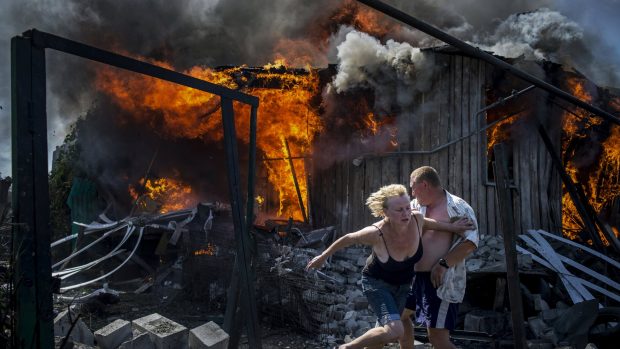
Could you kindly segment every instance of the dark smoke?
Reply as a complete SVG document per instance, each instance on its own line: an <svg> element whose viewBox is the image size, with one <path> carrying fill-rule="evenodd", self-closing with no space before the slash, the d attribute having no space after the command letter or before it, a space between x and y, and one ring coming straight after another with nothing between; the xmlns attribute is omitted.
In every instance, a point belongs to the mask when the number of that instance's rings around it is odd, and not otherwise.
<svg viewBox="0 0 620 349"><path fill-rule="evenodd" d="M56 1L11 0L0 3L0 43L5 54L0 57L0 78L5 82L0 87L0 171L5 175L10 173L9 119L10 109L9 38L33 27L103 48L170 62L179 71L195 65L240 65L259 66L292 52L302 52L311 64L322 67L327 63L343 63L337 59L337 46L343 43L349 30L328 21L344 1L325 0L305 1L279 0L210 0L151 1L141 0L126 2L98 1ZM437 1L418 1L396 0L387 2L464 40L491 48L522 47L523 53L573 65L600 85L617 85L619 49L614 50L606 36L591 32L574 22L586 23L605 22L605 32L612 33L618 9L617 0L603 0L600 6L606 12L592 20L584 15L598 4L593 3L580 7L567 0L527 0L500 2L491 0ZM93 72L97 65L63 55L50 53L48 61L48 104L50 149L62 142L70 124L90 108L93 100ZM433 46L441 43L413 29L398 25L397 29L381 38L383 45L391 38L396 43L406 42L415 48ZM528 40L540 21L522 20L542 13L555 18L544 32L555 32L549 29L568 28L569 37L534 35L535 41ZM387 109L384 97L380 95L374 97L381 109ZM357 6L355 1L349 1L349 6ZM407 102L401 99L395 103Z"/></svg>

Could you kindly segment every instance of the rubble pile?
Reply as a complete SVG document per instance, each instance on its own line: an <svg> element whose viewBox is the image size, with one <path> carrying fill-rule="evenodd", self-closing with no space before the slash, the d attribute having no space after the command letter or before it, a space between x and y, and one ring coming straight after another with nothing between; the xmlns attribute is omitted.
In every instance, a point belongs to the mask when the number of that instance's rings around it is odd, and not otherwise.
<svg viewBox="0 0 620 349"><path fill-rule="evenodd" d="M468 272L497 272L506 271L505 252L503 238L502 236L481 235L478 247L466 261L466 267ZM517 259L520 270L529 270L533 268L533 263L531 255L523 252L518 252Z"/></svg>
<svg viewBox="0 0 620 349"><path fill-rule="evenodd" d="M297 248L285 245L263 246L263 248L270 248L271 252L263 251L260 255L261 261L257 278L261 284L258 288L260 294L259 303L264 314L269 314L271 320L294 325L303 330L314 334L319 333L319 340L325 343L334 344L336 339L348 336L357 337L376 325L376 319L361 289L361 271L370 252L368 248L354 247L339 251L329 259L321 270L306 271L305 267L309 260L319 254L319 250L308 248Z"/></svg>

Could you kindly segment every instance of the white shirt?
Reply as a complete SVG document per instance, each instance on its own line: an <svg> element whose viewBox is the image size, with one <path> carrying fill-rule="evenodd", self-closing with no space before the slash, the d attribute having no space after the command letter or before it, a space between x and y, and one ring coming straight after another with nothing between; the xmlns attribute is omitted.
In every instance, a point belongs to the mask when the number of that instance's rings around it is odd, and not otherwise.
<svg viewBox="0 0 620 349"><path fill-rule="evenodd" d="M465 259L459 263L449 268L445 274L443 283L437 290L438 297L451 303L461 303L464 297L466 285L466 276ZM452 194L445 190L447 202L447 211L450 218L458 216L467 218L473 222L476 228L473 230L464 231L464 238L455 234L450 250L465 240L469 240L478 248L479 238L478 226L474 211L468 203L459 197ZM416 198L411 203L411 207L419 211L425 216L427 207L419 205Z"/></svg>

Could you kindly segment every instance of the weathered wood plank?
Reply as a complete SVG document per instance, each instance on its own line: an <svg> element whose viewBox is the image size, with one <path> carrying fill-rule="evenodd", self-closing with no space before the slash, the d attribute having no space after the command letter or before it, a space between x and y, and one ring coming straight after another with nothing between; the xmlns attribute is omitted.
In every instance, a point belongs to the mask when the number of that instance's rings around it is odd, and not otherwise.
<svg viewBox="0 0 620 349"><path fill-rule="evenodd" d="M439 74L439 90L437 91L438 105L439 143L444 144L450 140L449 126L450 118L450 94L452 89L450 83L451 79L450 66L451 58L444 55L441 61L442 68ZM439 173L440 178L444 186L448 185L449 163L449 148L446 148L437 153L438 161L438 166L436 169Z"/></svg>
<svg viewBox="0 0 620 349"><path fill-rule="evenodd" d="M532 169L531 171L532 164L530 146L530 142L525 138L519 138L515 141L518 141L520 182L519 181L521 210L521 221L516 223L521 223L521 231L532 228L531 190L532 182Z"/></svg>
<svg viewBox="0 0 620 349"><path fill-rule="evenodd" d="M456 60L456 70L455 93L456 101L454 118L455 116L455 128L454 139L460 138L465 134L464 129L464 102L466 98L464 89L465 85L464 80L465 82L464 62L467 58L460 56L458 56ZM459 196L464 197L464 174L466 169L464 166L464 162L465 150L462 142L454 143L456 157L455 162L455 166L454 191Z"/></svg>
<svg viewBox="0 0 620 349"><path fill-rule="evenodd" d="M484 153L486 145L484 141L484 132L480 132L473 136L473 141L475 145L473 150L476 155L475 163L471 166L475 174L476 190L476 202L471 204L477 205L474 209L479 221L479 230L480 234L488 234L486 199L485 174L482 170L485 157ZM479 60L476 61L477 73L475 82L476 86L476 92L474 98L476 109L472 115L473 121L476 126L476 130L480 130L485 124L484 113L477 112L484 107L485 103L484 96L485 72L485 64Z"/></svg>
<svg viewBox="0 0 620 349"><path fill-rule="evenodd" d="M540 211L540 196L546 192L541 191L541 181L543 180L541 168L539 166L539 158L541 143L540 137L535 137L532 133L527 136L528 140L531 166L530 165L530 172L531 183L530 190L530 202L531 204L530 209L531 221L532 228L541 228ZM529 228L525 227L523 228L527 229Z"/></svg>
<svg viewBox="0 0 620 349"><path fill-rule="evenodd" d="M364 162L365 166L365 176L364 180L365 196L367 196L379 189L381 182L381 162L379 158L375 157L371 158L366 158ZM374 219L365 205L364 206L364 211L363 216L360 217L360 221L365 225L372 223Z"/></svg>
<svg viewBox="0 0 620 349"><path fill-rule="evenodd" d="M381 185L396 184L400 184L399 177L399 156L388 156L381 159L382 172Z"/></svg>
<svg viewBox="0 0 620 349"><path fill-rule="evenodd" d="M470 104L471 92L470 88L471 72L470 66L471 60L469 57L462 57L462 76L461 83L462 93L460 106L461 132L460 137L468 135L471 129L469 117L470 111ZM472 189L470 183L471 155L471 145L470 138L468 138L456 144L462 149L461 173L460 180L462 188L460 196L468 202L471 202L472 198Z"/></svg>
<svg viewBox="0 0 620 349"><path fill-rule="evenodd" d="M459 61L456 56L451 56L450 73L450 103L449 126L449 139L454 139L458 136L459 128L457 125L458 103L460 94L457 85L459 83L460 71L459 67L457 66ZM458 154L461 151L454 145L449 147L449 154L448 179L445 183L445 187L450 191L458 195L456 180L457 176L459 175L457 166Z"/></svg>

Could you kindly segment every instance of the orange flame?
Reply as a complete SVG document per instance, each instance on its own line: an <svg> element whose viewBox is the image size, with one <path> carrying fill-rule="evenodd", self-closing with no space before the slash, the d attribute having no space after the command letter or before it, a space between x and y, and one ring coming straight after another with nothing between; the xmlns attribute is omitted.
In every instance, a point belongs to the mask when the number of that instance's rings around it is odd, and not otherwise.
<svg viewBox="0 0 620 349"><path fill-rule="evenodd" d="M281 140L286 139L289 143L293 157L304 156L308 153L313 139L322 127L322 123L311 101L318 93L318 76L311 71L293 73L285 71L273 74L270 68L285 69L283 60L266 66L267 70L255 74L255 79L272 88L243 88L244 92L259 97L259 109L257 135L257 146L267 158L277 158L281 161L270 161L267 167L269 180L279 194L280 205L278 215L301 220L302 216L291 174ZM223 138L219 107L220 98L197 90L178 86L164 81L142 76L122 74L116 70L106 68L98 72L97 86L112 97L121 108L128 111L141 123L150 125L167 137L192 138L217 141ZM242 67L216 71L201 67L195 67L184 73L195 77L232 88L238 88L247 81L240 72ZM234 106L237 133L241 141L247 141L249 130L249 107L236 102ZM306 171L302 162L295 160L294 164L303 200L307 202Z"/></svg>
<svg viewBox="0 0 620 349"><path fill-rule="evenodd" d="M176 180L168 178L161 178L152 180L148 178L144 184L144 178L142 178L139 183L144 185L145 192L142 197L147 198L156 204L160 213L165 213L171 211L183 209L195 205L197 201L192 194L192 188L188 185ZM147 201L141 199L137 189L130 185L129 190L130 194L140 207L144 209L148 209L148 205Z"/></svg>
<svg viewBox="0 0 620 349"><path fill-rule="evenodd" d="M520 113L499 122L491 127L487 129L487 155L491 156L494 145L500 143L509 141L511 137L511 127L519 118L523 116L524 112L520 112ZM500 119L504 115L498 116L494 116L488 115L487 119L489 123L495 120Z"/></svg>
<svg viewBox="0 0 620 349"><path fill-rule="evenodd" d="M212 256L216 255L217 251L217 247L214 245L210 243L208 243L206 248L200 249L193 252L193 253L195 256L204 255Z"/></svg>

